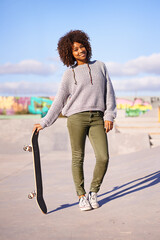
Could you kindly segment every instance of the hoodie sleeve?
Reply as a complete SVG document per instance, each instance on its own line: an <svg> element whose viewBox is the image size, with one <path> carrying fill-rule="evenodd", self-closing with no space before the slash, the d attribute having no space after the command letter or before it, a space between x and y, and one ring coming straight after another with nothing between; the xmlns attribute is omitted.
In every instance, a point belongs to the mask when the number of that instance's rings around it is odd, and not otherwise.
<svg viewBox="0 0 160 240"><path fill-rule="evenodd" d="M116 99L115 94L112 83L107 70L106 66L104 66L105 70L106 82L106 94L105 98L106 104L106 109L104 113L104 121L106 120L111 121L113 122L116 117L117 113L116 103Z"/></svg>
<svg viewBox="0 0 160 240"><path fill-rule="evenodd" d="M69 78L68 71L66 71L63 76L62 81L60 85L59 89L53 102L48 112L45 117L42 118L39 122L43 129L44 128L50 126L56 121L62 110L65 105L66 101L70 94L69 91L69 87L68 80Z"/></svg>

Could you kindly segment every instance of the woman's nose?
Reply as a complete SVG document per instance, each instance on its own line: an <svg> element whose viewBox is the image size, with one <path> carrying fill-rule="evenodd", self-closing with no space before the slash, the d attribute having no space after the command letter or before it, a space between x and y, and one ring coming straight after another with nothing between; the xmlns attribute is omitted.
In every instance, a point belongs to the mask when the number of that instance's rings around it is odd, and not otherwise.
<svg viewBox="0 0 160 240"><path fill-rule="evenodd" d="M80 53L83 52L83 51L80 47L79 50Z"/></svg>

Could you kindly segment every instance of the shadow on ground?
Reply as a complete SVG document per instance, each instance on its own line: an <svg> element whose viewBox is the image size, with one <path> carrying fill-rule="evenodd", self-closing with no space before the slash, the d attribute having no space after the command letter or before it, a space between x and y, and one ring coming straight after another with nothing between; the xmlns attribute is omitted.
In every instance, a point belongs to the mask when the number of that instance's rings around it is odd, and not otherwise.
<svg viewBox="0 0 160 240"><path fill-rule="evenodd" d="M114 187L113 190L110 191L102 194L98 196L101 197L107 195L115 191L116 191L125 187L126 188L113 194L104 198L105 199L100 200L99 203L101 206L107 203L112 200L122 197L123 197L126 195L131 194L138 191L143 190L147 188L151 187L159 183L160 183L160 171L158 171L141 178L139 178L137 179L129 182L123 185Z"/></svg>
<svg viewBox="0 0 160 240"><path fill-rule="evenodd" d="M138 191L140 191L153 186L159 183L160 183L160 171L158 171L143 177L129 182L120 186L118 186L114 187L111 191L106 192L98 196L98 197L107 196L99 201L100 207L101 206L115 199L126 196L126 195L134 193ZM64 204L57 208L49 212L48 213L48 214L53 213L60 210L78 205L78 202L74 202L76 203L68 204ZM109 195L109 194L114 192L116 191L117 192L109 196L108 196L105 195ZM120 189L124 188L125 189L121 190ZM121 191L118 191L119 189Z"/></svg>

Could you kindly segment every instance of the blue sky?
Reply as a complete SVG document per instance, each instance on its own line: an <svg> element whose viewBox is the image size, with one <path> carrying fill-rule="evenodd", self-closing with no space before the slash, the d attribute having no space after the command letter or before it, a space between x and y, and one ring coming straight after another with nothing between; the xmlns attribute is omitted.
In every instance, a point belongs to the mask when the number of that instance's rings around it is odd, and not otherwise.
<svg viewBox="0 0 160 240"><path fill-rule="evenodd" d="M117 96L144 95L160 96L160 13L160 0L82 0L78 1L68 0L0 0L0 85L0 95L29 95L50 96L56 94L62 75L66 68L58 58L57 45L59 38L72 29L72 30L79 29L87 32L90 37L93 54L92 59L96 59L105 62L114 86Z"/></svg>

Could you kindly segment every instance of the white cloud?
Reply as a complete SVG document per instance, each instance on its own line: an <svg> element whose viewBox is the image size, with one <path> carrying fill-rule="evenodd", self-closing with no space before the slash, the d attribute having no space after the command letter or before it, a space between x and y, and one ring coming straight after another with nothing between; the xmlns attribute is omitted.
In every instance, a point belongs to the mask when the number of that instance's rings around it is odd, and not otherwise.
<svg viewBox="0 0 160 240"><path fill-rule="evenodd" d="M144 77L135 78L120 80L112 80L115 91L149 91L155 91L160 90L160 76L146 76Z"/></svg>
<svg viewBox="0 0 160 240"><path fill-rule="evenodd" d="M11 63L7 63L2 65L0 65L0 75L11 74L23 74L27 75L29 74L44 75L44 76L53 74L56 70L56 68L54 64L48 64L48 65L35 60L24 60L20 62L15 64Z"/></svg>
<svg viewBox="0 0 160 240"><path fill-rule="evenodd" d="M139 74L154 74L159 75L160 73L160 53L156 53L149 56L142 56L124 63L110 62L106 62L106 65L108 69L111 76L119 76L117 77L126 76L135 76ZM38 75L50 75L56 72L57 68L56 67L53 63L51 64L45 64L41 62L34 60L30 59L32 60L24 60L18 63L12 64L14 63L6 63L2 65L0 65L0 75L13 74L22 74L27 75L31 74Z"/></svg>
<svg viewBox="0 0 160 240"><path fill-rule="evenodd" d="M127 62L123 64L119 63L106 63L110 75L112 80L115 91L156 91L160 90L160 53L158 54L153 54L147 57L140 57L136 59ZM35 81L37 80L29 81L8 81L0 83L0 94L3 95L44 95L48 96L55 95L58 89L59 83L58 84L59 78L56 82L44 81ZM8 63L0 66L0 74L37 74L46 76L52 74L57 70L54 64L44 64L40 62L33 60L25 60L15 64ZM119 76L114 80L113 75Z"/></svg>
<svg viewBox="0 0 160 240"><path fill-rule="evenodd" d="M58 89L59 85L59 83L55 82L56 83L50 82L36 82L22 81L19 81L15 82L4 82L0 83L0 94L3 95L33 95L54 96L56 93Z"/></svg>
<svg viewBox="0 0 160 240"><path fill-rule="evenodd" d="M106 61L106 65L111 76L134 76L142 73L155 74L160 74L160 53L156 53L149 56L142 56L138 58L131 60L125 63L107 62Z"/></svg>
<svg viewBox="0 0 160 240"><path fill-rule="evenodd" d="M44 82L40 82L36 81L32 82L26 81L18 81L14 82L4 82L0 83L0 95L18 95L18 96L22 95L26 95L33 96L33 95L38 96L55 96L56 93L60 84L59 82L49 82L51 81ZM149 91L156 91L160 89L160 76L148 76L146 77L140 77L128 79L124 79L112 80L115 91L123 91L127 92L132 91L144 91L142 92Z"/></svg>

